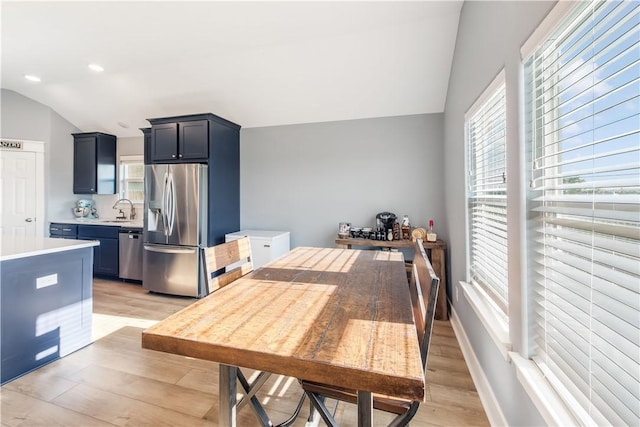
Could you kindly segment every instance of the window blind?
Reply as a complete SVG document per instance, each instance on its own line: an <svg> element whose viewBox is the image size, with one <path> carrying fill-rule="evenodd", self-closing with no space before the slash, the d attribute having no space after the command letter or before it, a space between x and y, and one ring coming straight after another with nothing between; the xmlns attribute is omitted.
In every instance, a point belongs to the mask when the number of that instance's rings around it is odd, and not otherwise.
<svg viewBox="0 0 640 427"><path fill-rule="evenodd" d="M144 199L144 165L142 156L122 156L120 160L120 189L121 197L129 199L135 203L142 203Z"/></svg>
<svg viewBox="0 0 640 427"><path fill-rule="evenodd" d="M530 147L531 185L528 201L530 244L529 269L533 325L530 334L535 360L583 424L614 425L640 425L640 27L640 1L588 1L580 2L525 62L526 136Z"/></svg>
<svg viewBox="0 0 640 427"><path fill-rule="evenodd" d="M489 86L478 105L474 105L468 114L467 124L468 164L468 200L470 279L471 283L480 286L505 316L508 314L507 292L508 288L507 273L507 244L506 149L505 86L502 72L495 83Z"/></svg>

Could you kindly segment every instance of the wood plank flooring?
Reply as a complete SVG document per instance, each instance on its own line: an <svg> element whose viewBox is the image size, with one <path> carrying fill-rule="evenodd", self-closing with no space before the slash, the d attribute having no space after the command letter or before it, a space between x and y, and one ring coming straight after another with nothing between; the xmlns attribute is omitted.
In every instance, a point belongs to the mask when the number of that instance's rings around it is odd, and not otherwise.
<svg viewBox="0 0 640 427"><path fill-rule="evenodd" d="M94 295L93 344L11 382L0 388L0 424L6 426L217 426L217 391L218 367L216 363L142 349L140 343L142 330L194 301L190 298L171 297L149 293L138 285L113 281L94 279ZM489 426L488 422L449 321L436 321L429 358L427 378L427 401L421 405L411 424L415 426ZM286 420L297 404L302 391L295 379L273 375L259 393L260 399L275 424ZM342 427L356 426L356 406L340 402L335 416ZM238 415L238 426L251 427L261 425L250 409L246 406ZM293 426L304 426L310 410L307 401ZM376 425L385 425L391 417L377 410L374 414Z"/></svg>

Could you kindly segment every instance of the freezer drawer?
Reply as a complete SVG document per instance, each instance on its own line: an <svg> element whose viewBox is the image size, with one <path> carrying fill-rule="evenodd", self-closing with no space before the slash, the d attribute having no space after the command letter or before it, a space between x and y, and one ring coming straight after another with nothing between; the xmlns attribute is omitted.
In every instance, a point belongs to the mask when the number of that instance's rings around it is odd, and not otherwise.
<svg viewBox="0 0 640 427"><path fill-rule="evenodd" d="M201 290L201 279L200 252L198 247L159 245L144 244L144 250L143 287L151 291L165 294L196 297L203 296Z"/></svg>

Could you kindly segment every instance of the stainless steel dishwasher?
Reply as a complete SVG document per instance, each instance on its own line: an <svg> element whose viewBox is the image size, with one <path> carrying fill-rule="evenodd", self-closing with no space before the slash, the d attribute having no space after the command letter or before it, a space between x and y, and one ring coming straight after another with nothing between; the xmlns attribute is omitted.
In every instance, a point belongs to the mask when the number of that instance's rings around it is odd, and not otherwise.
<svg viewBox="0 0 640 427"><path fill-rule="evenodd" d="M142 229L138 228L130 228L122 227L119 232L119 278L140 281L142 280L143 258L143 248Z"/></svg>

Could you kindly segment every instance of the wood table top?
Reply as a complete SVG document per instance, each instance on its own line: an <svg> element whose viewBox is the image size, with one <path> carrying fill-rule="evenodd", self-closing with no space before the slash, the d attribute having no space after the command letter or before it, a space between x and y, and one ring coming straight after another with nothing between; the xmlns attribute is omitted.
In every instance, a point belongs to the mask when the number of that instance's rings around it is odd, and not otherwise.
<svg viewBox="0 0 640 427"><path fill-rule="evenodd" d="M298 247L284 256L198 301L143 332L141 345L146 348L285 375L307 380L416 400L424 399L424 379L403 256L397 252Z"/></svg>

